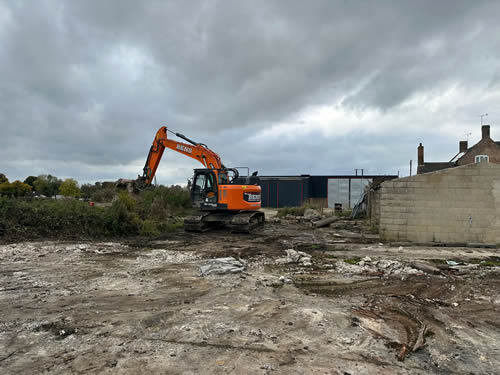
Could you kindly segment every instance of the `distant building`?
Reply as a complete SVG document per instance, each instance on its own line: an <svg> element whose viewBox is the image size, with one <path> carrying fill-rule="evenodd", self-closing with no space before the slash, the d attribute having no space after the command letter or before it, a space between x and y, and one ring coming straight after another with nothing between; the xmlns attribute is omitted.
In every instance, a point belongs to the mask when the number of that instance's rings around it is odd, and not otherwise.
<svg viewBox="0 0 500 375"><path fill-rule="evenodd" d="M363 195L366 186L372 183L379 184L384 181L399 178L395 175L369 175L359 176L345 175L341 176L327 175L302 175L298 176L260 176L260 185L262 189L262 193L261 201L262 207L270 207L274 208L287 207L294 207L301 206L305 204L311 204L321 208L336 208L345 210L353 208Z"/></svg>
<svg viewBox="0 0 500 375"><path fill-rule="evenodd" d="M421 142L417 149L418 157L418 161L417 174L421 174L454 167L473 163L488 162L500 164L500 142L493 141L490 137L490 125L483 125L481 129L482 131L482 137L480 141L471 147L469 149L467 141L459 141L459 152L448 162L424 162L424 147Z"/></svg>

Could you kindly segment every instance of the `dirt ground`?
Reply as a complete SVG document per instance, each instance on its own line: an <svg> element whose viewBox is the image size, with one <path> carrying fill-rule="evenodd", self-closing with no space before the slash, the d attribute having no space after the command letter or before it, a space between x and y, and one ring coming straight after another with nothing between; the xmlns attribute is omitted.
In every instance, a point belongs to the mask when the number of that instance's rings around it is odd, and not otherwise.
<svg viewBox="0 0 500 375"><path fill-rule="evenodd" d="M500 273L497 249L433 247L380 244L376 235L370 234L361 222L339 222L329 228L315 229L296 223L267 224L264 230L252 235L232 234L223 230L204 234L176 233L161 241L132 240L119 243L78 242L68 243L50 241L0 245L0 373L5 374L58 373L179 374L445 374L498 374L500 366ZM245 272L201 277L199 268L207 259L230 256L246 262ZM291 261L286 249L302 250L301 260ZM311 263L301 261L309 256Z"/></svg>

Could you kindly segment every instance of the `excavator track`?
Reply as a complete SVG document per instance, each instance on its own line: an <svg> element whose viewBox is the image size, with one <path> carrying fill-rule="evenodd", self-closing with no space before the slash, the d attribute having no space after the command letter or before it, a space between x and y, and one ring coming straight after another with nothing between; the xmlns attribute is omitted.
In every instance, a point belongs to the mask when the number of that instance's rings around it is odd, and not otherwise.
<svg viewBox="0 0 500 375"><path fill-rule="evenodd" d="M249 233L255 230L264 226L265 218L264 213L259 211L248 211L246 212L241 212L233 216L233 217L229 226L232 232L239 233Z"/></svg>
<svg viewBox="0 0 500 375"><path fill-rule="evenodd" d="M190 232L203 232L213 228L222 227L229 227L233 233L249 233L259 228L263 227L265 219L264 213L259 211L243 211L241 212L202 212L197 215L186 217L184 221L184 230Z"/></svg>
<svg viewBox="0 0 500 375"><path fill-rule="evenodd" d="M205 220L204 222L203 218L207 216L211 213L200 213L199 215L195 215L186 217L184 220L184 230L190 232L204 232L210 229L210 228Z"/></svg>

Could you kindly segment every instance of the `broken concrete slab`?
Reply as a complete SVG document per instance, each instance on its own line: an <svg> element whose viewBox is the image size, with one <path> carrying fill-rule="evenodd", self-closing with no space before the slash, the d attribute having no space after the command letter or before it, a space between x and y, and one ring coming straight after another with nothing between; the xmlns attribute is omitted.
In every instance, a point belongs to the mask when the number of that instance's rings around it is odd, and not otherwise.
<svg viewBox="0 0 500 375"><path fill-rule="evenodd" d="M205 276L213 274L221 275L230 273L232 274L241 272L245 270L246 266L244 262L236 259L232 257L226 257L224 258L220 258L210 259L205 262L205 264L201 265L199 268L201 276Z"/></svg>
<svg viewBox="0 0 500 375"><path fill-rule="evenodd" d="M313 223L313 227L318 228L324 227L330 225L330 224L339 220L340 220L340 218L335 216L331 216L333 217L328 217L324 219L317 221Z"/></svg>
<svg viewBox="0 0 500 375"><path fill-rule="evenodd" d="M411 265L410 266L414 268L422 271L426 273L438 274L442 273L440 269L436 267L425 263L417 262L413 262L409 264Z"/></svg>

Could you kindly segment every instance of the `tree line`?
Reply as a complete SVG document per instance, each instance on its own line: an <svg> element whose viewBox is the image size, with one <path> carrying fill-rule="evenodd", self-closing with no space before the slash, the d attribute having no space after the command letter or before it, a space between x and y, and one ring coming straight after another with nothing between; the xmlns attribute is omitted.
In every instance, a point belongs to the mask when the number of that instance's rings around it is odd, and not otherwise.
<svg viewBox="0 0 500 375"><path fill-rule="evenodd" d="M90 199L100 202L111 201L116 193L114 182L97 182L94 184L85 184L80 186L76 180L71 178L64 179L60 179L50 174L35 176L28 176L23 182L16 180L11 183L4 173L0 173L0 196L15 197L38 196L49 197L53 197L57 195L68 197Z"/></svg>

